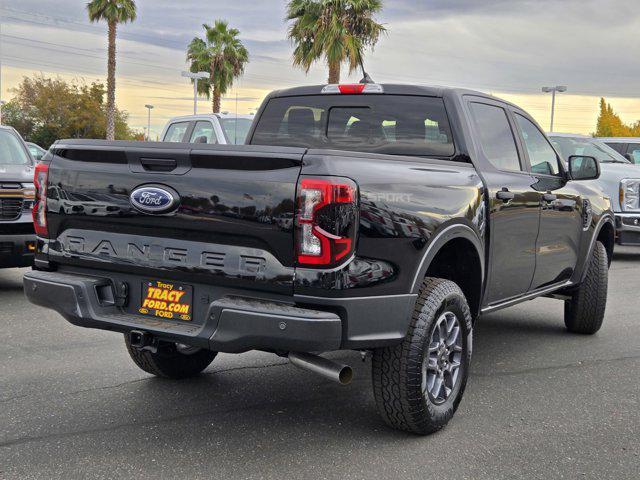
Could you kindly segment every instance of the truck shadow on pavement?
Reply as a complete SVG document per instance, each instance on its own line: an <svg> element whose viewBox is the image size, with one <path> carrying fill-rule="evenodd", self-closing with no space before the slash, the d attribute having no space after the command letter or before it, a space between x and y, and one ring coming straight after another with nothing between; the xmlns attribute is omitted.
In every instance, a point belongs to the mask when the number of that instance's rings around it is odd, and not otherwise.
<svg viewBox="0 0 640 480"><path fill-rule="evenodd" d="M23 273L29 270L27 269L0 269L0 292L19 291L23 289L22 279Z"/></svg>
<svg viewBox="0 0 640 480"><path fill-rule="evenodd" d="M629 263L640 263L640 247L638 247L638 252L632 252L628 251L620 252L614 252L613 259L614 262Z"/></svg>
<svg viewBox="0 0 640 480"><path fill-rule="evenodd" d="M305 449L304 442L312 443L314 449L330 449L332 438L339 436L377 438L392 441L402 438L408 440L422 438L388 429L377 415L372 393L369 358L364 363L358 353L338 352L327 356L353 365L356 380L349 386L343 387L298 369L280 357L272 356L270 362L247 365L238 364L241 357L222 355L199 377L183 381L176 381L154 378L144 378L117 389L105 391L99 401L124 406L108 416L127 419L132 428L151 427L172 433L164 438L165 442L174 443L182 448L198 448L217 441L218 454L232 455L236 448L267 448L269 458L279 455L276 445L293 436L300 439L299 449ZM462 427L472 412L475 398L487 395L475 380L475 376L486 377L504 374L515 374L530 368L529 359L544 356L548 350L559 350L584 339L565 333L559 308L545 318L521 319L518 313L500 312L482 319L474 343L474 358L467 392L457 415L445 431ZM292 453L290 444L282 459ZM99 410L84 406L95 414ZM220 359L226 366L216 366Z"/></svg>

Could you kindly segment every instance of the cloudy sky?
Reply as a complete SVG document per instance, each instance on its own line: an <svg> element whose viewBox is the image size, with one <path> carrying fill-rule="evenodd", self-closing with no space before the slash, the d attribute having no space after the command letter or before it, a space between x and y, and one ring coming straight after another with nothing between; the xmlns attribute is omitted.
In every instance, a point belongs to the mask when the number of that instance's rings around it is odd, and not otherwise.
<svg viewBox="0 0 640 480"><path fill-rule="evenodd" d="M569 91L558 98L555 124L558 131L585 133L594 132L599 97L604 95L626 122L640 121L640 11L637 0L387 0L379 20L387 26L389 32L366 58L367 69L376 81L461 86L485 91L508 99L524 107L547 129L549 124L550 98L539 92L542 85L568 85ZM139 129L146 125L145 103L153 103L152 132L158 134L168 117L192 112L192 87L179 74L185 67L185 49L191 38L202 33L201 25L222 17L238 28L252 58L246 72L223 102L223 109L245 113L257 107L268 90L294 85L326 82L325 66L319 65L307 75L291 66L291 46L286 39L285 0L137 0L138 21L120 28L118 44L117 105L130 113L130 123ZM103 81L106 75L106 25L88 23L84 0L0 0L2 75L2 99L11 98L11 90L23 76L41 72L47 75ZM202 99L199 111L209 110L210 104Z"/></svg>

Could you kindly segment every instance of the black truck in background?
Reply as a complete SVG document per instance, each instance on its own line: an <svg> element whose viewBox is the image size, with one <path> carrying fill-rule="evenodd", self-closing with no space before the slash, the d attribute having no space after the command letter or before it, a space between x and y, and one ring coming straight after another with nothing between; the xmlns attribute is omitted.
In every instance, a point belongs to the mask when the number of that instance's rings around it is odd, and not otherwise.
<svg viewBox="0 0 640 480"><path fill-rule="evenodd" d="M441 429L453 415L461 399L469 372L473 324L483 314L544 295L565 301L565 326L572 332L593 334L602 326L606 301L608 267L614 244L614 223L609 201L586 180L599 177L598 161L590 157L570 157L568 171L538 125L519 107L474 91L401 85L357 84L293 88L271 93L260 108L245 146L60 140L37 167L34 215L38 242L34 270L25 276L25 293L32 302L54 309L75 325L122 332L132 360L145 371L162 377L181 378L198 374L212 362L218 352L241 352L257 349L288 357L294 364L346 384L352 370L317 354L346 349L371 352L374 395L380 415L393 427L422 434ZM82 208L73 208L68 199L79 195L87 199ZM91 208L92 198L99 198L103 208Z"/></svg>

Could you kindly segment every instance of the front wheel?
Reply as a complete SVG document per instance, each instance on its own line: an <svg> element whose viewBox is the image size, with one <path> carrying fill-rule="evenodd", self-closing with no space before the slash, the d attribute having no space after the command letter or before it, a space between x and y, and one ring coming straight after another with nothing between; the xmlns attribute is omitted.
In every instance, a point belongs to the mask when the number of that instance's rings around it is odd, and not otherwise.
<svg viewBox="0 0 640 480"><path fill-rule="evenodd" d="M176 379L180 379L192 377L200 373L213 361L217 354L217 352L175 343L161 343L155 353L147 350L143 350L133 347L130 342L129 335L125 334L125 343L130 356L136 365L144 371L153 375L160 377Z"/></svg>
<svg viewBox="0 0 640 480"><path fill-rule="evenodd" d="M419 434L428 434L443 428L453 416L460 402L467 382L472 348L472 317L466 300L460 288L451 281L427 277L423 282L406 337L399 345L375 350L372 367L374 394L378 411L387 424L394 428Z"/></svg>
<svg viewBox="0 0 640 480"><path fill-rule="evenodd" d="M602 243L597 241L594 246L584 280L580 286L574 291L570 300L565 301L564 321L567 328L570 332L584 334L594 334L600 329L603 323L607 298L608 282L608 258L606 249Z"/></svg>

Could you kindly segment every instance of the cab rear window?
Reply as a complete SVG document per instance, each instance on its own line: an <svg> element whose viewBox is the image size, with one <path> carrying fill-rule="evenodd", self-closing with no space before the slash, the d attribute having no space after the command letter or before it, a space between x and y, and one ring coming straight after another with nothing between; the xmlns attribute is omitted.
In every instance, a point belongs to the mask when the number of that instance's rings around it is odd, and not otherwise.
<svg viewBox="0 0 640 480"><path fill-rule="evenodd" d="M269 101L257 124L251 143L255 145L288 146L344 150L388 154L423 156L452 156L454 148L450 126L442 98L431 97L390 95L318 95L274 98Z"/></svg>
<svg viewBox="0 0 640 480"><path fill-rule="evenodd" d="M168 142L184 142L184 136L189 126L189 122L178 122L170 125L165 134L163 141Z"/></svg>

